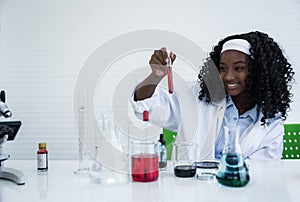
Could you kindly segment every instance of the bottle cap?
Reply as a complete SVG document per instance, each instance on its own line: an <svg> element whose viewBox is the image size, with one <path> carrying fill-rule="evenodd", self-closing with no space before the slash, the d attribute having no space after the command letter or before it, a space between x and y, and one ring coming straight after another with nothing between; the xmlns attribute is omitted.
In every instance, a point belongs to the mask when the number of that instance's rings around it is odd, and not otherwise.
<svg viewBox="0 0 300 202"><path fill-rule="evenodd" d="M143 110L143 121L149 121L149 113L146 109L144 112Z"/></svg>
<svg viewBox="0 0 300 202"><path fill-rule="evenodd" d="M46 148L46 143L39 143L38 145L40 150L41 149Z"/></svg>

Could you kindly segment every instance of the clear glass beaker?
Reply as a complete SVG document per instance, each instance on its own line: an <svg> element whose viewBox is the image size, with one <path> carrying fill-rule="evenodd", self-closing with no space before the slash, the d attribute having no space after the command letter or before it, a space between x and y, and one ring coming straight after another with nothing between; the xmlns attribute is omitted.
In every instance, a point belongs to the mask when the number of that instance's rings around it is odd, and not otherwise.
<svg viewBox="0 0 300 202"><path fill-rule="evenodd" d="M124 134L120 131L116 124L115 125L113 114L110 109L105 111L101 113L98 121L99 127L99 132L95 131L94 141L95 147L94 155L92 155L93 159L93 162L90 168L89 174L90 180L93 184L109 185L127 183L129 178L128 171L129 164L128 157L128 143L124 139L126 138ZM120 155L119 152L123 153L125 155Z"/></svg>
<svg viewBox="0 0 300 202"><path fill-rule="evenodd" d="M180 177L194 177L196 173L197 167L196 168L197 154L197 148L198 148L196 144L185 142L182 142L178 143L174 143L173 147L174 161L174 172L175 176Z"/></svg>
<svg viewBox="0 0 300 202"><path fill-rule="evenodd" d="M219 183L226 186L235 187L240 187L244 186L248 183L250 179L247 167L244 160L239 143L239 127L235 126L224 126L225 134L225 145L216 177Z"/></svg>
<svg viewBox="0 0 300 202"><path fill-rule="evenodd" d="M155 145L157 145L153 142L131 142L131 172L132 180L135 182L149 182L154 181L158 179L159 171L158 156L155 150Z"/></svg>

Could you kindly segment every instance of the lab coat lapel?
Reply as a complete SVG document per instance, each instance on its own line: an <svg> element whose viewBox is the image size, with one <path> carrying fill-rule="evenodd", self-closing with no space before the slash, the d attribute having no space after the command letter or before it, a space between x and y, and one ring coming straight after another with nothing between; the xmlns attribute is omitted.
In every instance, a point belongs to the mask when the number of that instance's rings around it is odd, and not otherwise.
<svg viewBox="0 0 300 202"><path fill-rule="evenodd" d="M215 157L215 140L216 140L221 128L225 110L226 103L226 99L224 99L218 103L214 103L212 107L212 113L213 115L209 124L209 128L208 133L205 140L203 140L204 142L202 149L201 147L200 157L203 159L214 159Z"/></svg>
<svg viewBox="0 0 300 202"><path fill-rule="evenodd" d="M244 132L241 136L240 140L240 144L242 152L244 156L245 157L250 156L253 152L257 150L257 148L263 140L265 131L264 132L266 126L268 125L258 125L260 121L262 115L260 115L260 116L257 121L257 122L251 124Z"/></svg>

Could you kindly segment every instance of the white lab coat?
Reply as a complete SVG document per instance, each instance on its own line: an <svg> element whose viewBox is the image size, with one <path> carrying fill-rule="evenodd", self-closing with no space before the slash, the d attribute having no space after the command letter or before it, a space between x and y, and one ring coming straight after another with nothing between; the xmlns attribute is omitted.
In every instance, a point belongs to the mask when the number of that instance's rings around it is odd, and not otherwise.
<svg viewBox="0 0 300 202"><path fill-rule="evenodd" d="M195 83L187 88L176 88L176 93L169 94L167 90L159 87L157 87L151 98L136 102L132 100L132 104L135 115L142 120L142 114L144 110L148 110L150 122L163 128L178 132L176 141L196 142L200 149L198 158L203 159L209 159L214 158L214 150L215 142L220 132L226 106L226 98L219 102L209 104L204 101L200 101L197 97L199 93L199 85ZM283 151L283 137L284 129L282 119L275 119L267 120L266 124L261 125L260 119L264 115L260 113L257 122L250 124L250 125L241 136L240 141L241 150L245 158L254 159L280 159Z"/></svg>

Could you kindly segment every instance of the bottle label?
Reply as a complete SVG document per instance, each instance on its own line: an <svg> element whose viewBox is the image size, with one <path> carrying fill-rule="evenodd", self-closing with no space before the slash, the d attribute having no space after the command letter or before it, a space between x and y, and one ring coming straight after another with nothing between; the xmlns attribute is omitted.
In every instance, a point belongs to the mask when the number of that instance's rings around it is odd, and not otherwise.
<svg viewBox="0 0 300 202"><path fill-rule="evenodd" d="M38 170L43 170L48 168L48 162L47 155L46 153L44 154L38 154L37 157L37 164Z"/></svg>

